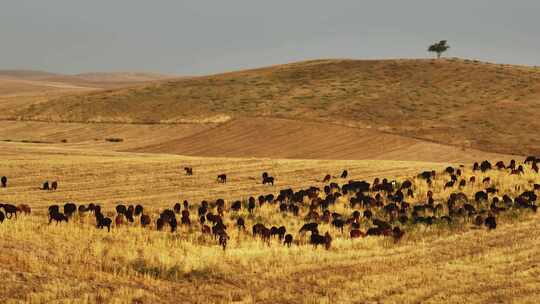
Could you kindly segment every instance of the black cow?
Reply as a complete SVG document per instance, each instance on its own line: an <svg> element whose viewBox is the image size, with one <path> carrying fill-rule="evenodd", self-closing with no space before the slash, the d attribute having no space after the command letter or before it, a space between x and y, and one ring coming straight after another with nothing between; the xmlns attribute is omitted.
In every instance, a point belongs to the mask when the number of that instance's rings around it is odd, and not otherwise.
<svg viewBox="0 0 540 304"><path fill-rule="evenodd" d="M17 213L18 211L16 206L11 204L3 204L2 206L5 212L5 216L7 219L11 219L14 214L16 219L17 217Z"/></svg>
<svg viewBox="0 0 540 304"><path fill-rule="evenodd" d="M227 179L227 175L225 174L221 174L217 176L217 179L218 183L226 183Z"/></svg>

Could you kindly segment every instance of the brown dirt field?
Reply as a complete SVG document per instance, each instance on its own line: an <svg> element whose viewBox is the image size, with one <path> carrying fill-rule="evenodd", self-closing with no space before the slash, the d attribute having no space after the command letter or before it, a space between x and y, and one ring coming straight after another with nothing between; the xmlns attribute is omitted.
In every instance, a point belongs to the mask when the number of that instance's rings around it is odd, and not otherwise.
<svg viewBox="0 0 540 304"><path fill-rule="evenodd" d="M228 122L189 136L131 150L135 152L170 153L195 156L276 158L311 159L369 159L415 161L438 162L473 162L482 159L507 159L511 156L443 145L386 133L372 129L363 129L347 127L326 123L302 122L284 119L262 118L249 118L245 117Z"/></svg>
<svg viewBox="0 0 540 304"><path fill-rule="evenodd" d="M160 153L196 156L253 158L292 159L360 160L364 159L466 163L486 159L497 159L508 160L512 158L520 159L524 157L485 152L467 148L460 148L414 139L370 129L361 129L325 123L309 122L300 122L293 120L265 118L243 118L220 124L202 124L196 123L174 124L133 124L111 123L68 123L13 121L0 121L0 140L15 142L39 142L59 145L63 147L146 153ZM108 138L121 138L123 142L107 142Z"/></svg>
<svg viewBox="0 0 540 304"><path fill-rule="evenodd" d="M63 147L96 149L105 150L120 151L136 149L148 145L157 144L185 137L212 128L213 124L155 124L151 125L145 124L67 123L30 122L24 121L0 121L0 141L23 142L40 142L59 145ZM109 142L105 139L118 138L124 140L121 142ZM68 142L62 143L63 139Z"/></svg>

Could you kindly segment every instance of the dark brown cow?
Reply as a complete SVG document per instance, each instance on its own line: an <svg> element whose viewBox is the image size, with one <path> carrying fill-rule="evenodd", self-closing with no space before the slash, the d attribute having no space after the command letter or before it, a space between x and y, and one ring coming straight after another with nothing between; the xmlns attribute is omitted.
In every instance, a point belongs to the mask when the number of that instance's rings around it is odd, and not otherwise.
<svg viewBox="0 0 540 304"><path fill-rule="evenodd" d="M25 204L21 204L17 206L18 213L19 212L24 213L26 215L31 214L31 210L30 206L29 206Z"/></svg>
<svg viewBox="0 0 540 304"><path fill-rule="evenodd" d="M360 230L358 229L354 229L350 231L350 235L351 239L353 239L357 238L364 237L367 235Z"/></svg>
<svg viewBox="0 0 540 304"><path fill-rule="evenodd" d="M328 174L323 178L322 182L325 183L329 182L331 180L331 176L332 175Z"/></svg>

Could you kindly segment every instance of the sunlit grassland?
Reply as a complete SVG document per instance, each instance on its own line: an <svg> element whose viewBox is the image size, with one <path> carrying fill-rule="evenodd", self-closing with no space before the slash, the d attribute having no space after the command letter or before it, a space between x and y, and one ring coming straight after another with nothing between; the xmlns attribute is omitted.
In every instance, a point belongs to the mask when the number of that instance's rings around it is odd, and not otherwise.
<svg viewBox="0 0 540 304"><path fill-rule="evenodd" d="M442 170L447 164L412 162L368 161L324 161L202 158L74 150L27 144L2 144L3 159L0 163L0 175L10 176L9 189L0 189L0 200L17 204L26 203L34 208L33 214L0 224L0 300L7 302L49 303L53 302L92 303L342 303L382 302L389 303L445 302L466 303L522 302L535 303L540 290L538 216L529 211L511 211L500 215L498 229L490 232L461 220L452 225L416 226L405 225L406 236L397 245L389 238L371 237L353 240L327 224L321 224L321 232L329 231L334 238L331 250L315 249L298 232L307 210L303 207L300 218L282 214L275 205L265 205L249 215L246 210L226 213L225 219L231 239L225 252L212 237L202 235L192 208L192 227L181 226L176 233L141 228L138 224L113 228L110 233L95 228L92 215L76 216L68 223L48 225L45 210L47 205L72 201L79 203L100 202L105 208L105 213L112 215L115 202L142 203L154 219L158 211L185 199L196 205L202 200L227 199L227 206L233 200L271 193L287 187L323 186L321 179L327 173L337 175L346 167L353 179L394 178L402 180L426 169ZM494 170L485 174L475 173L477 182L462 189L442 190L449 176L439 173L433 184L436 202L444 202L452 191L464 191L469 197L486 186L480 182L488 175L501 193L517 194L516 185L523 191L539 181L538 175L527 170L523 176L509 176L506 172ZM271 226L285 225L295 238L295 244L289 249L274 238L269 246L250 235L250 228L256 221ZM425 201L428 188L424 181L414 178L415 199L406 199L412 203ZM261 171L268 171L278 180L275 187L259 185ZM59 180L60 188L55 192L46 192L38 189L44 180ZM352 211L345 196L331 209L348 216ZM248 231L239 231L233 226L237 215L246 218ZM227 173L231 180L225 185L217 184L214 177L220 173ZM186 177L182 169L186 165L193 166L195 176ZM472 173L468 165L464 170L466 180ZM362 230L368 228L368 221L363 221Z"/></svg>

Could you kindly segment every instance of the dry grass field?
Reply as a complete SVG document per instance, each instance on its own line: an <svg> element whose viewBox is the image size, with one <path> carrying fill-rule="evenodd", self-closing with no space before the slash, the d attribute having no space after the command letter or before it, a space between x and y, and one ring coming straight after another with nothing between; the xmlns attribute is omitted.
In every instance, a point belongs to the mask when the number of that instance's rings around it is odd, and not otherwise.
<svg viewBox="0 0 540 304"><path fill-rule="evenodd" d="M438 60L318 60L203 77L169 79L154 74L83 74L70 76L28 71L0 71L0 176L8 176L8 188L0 188L0 203L28 204L33 212L0 223L0 303L537 303L540 292L540 219L537 213L518 207L498 213L496 230L473 224L473 217L457 217L450 225L438 219L434 225L392 222L406 232L398 243L388 236L371 236L351 240L348 225L344 232L322 221L318 226L321 233L329 232L333 239L330 250L312 247L309 234L298 233L310 208L308 199L301 203L300 216L280 212L277 205L266 204L249 214L244 202L251 196L278 194L281 189L324 188L323 177L331 173L333 182L344 185L349 179L373 181L375 177L411 181L415 197L405 199L414 206L426 203L428 190L433 190L435 202L444 204L452 193L463 192L473 201L475 193L491 185L499 190L490 199L508 194L513 198L540 183L540 176L527 165L523 175L509 175L509 170L471 171L473 161L524 160L524 155L540 153L540 142L536 137L540 90L540 71L536 68L491 64L458 59ZM152 219L151 227L142 228L138 217L135 223L98 230L93 214L75 214L68 223L48 224L47 206L69 202L80 204L99 203L114 222L116 204L142 204ZM212 203L220 197L227 202L223 219L230 239L225 251L212 236L202 234L196 210L203 199ZM155 221L163 210L185 200L189 201L192 226L179 225L177 232L157 231ZM289 249L274 237L268 245L250 233L254 223L285 227L295 240ZM444 189L450 177L442 171L448 166L462 166L464 180L475 175L476 182ZM366 207L351 207L347 194L330 207L348 219L354 211L366 212ZM438 171L431 188L416 175L425 170ZM276 178L275 185L261 185L261 174L264 170ZM56 192L39 189L45 180L60 183ZM234 227L238 216L246 219L246 232ZM237 199L245 205L238 213L229 208ZM229 177L226 184L216 183L216 175L224 173ZM362 218L359 230L366 231L374 224ZM389 220L381 210L373 207L374 216ZM183 167L193 167L194 176L186 176ZM338 178L344 168L350 173L347 179ZM491 206L479 204L478 210L489 210ZM489 185L481 180L491 177Z"/></svg>
<svg viewBox="0 0 540 304"><path fill-rule="evenodd" d="M322 231L329 231L335 239L330 250L314 249L297 233L303 221L290 215L281 215L275 206L265 205L250 216L245 209L237 215L229 212L224 216L231 239L227 250L223 251L211 237L202 236L198 222L190 228L183 226L174 234L141 228L139 224L113 228L110 233L95 229L93 216L76 216L68 223L47 225L46 205L71 201L84 204L99 202L111 216L117 202L142 203L155 218L157 212L185 199L197 205L203 199L225 198L230 207L230 201L273 192L288 187L324 186L320 179L327 173L338 175L344 167L350 170L350 178L371 180L375 177L405 178L427 169L443 170L447 163L437 163L367 160L352 161L204 158L154 154L140 154L69 148L53 145L1 143L0 173L11 176L8 189L0 189L2 201L31 204L33 214L0 224L0 275L4 278L0 288L0 301L7 303L70 303L411 303L470 303L535 302L540 291L538 216L527 210L500 215L497 230L476 229L470 221L454 225L406 226L406 237L397 244L382 236L353 240L329 225L322 224ZM233 220L239 215L244 216L248 227L259 221L272 225L285 225L298 241L290 249L275 240L268 246L247 232L237 232ZM538 175L528 171L522 177L494 171L484 174L475 174L479 180L489 175L502 193L517 194L514 185L530 188L532 182L540 182ZM455 190L441 189L448 177L434 180L435 200L442 200ZM268 171L277 178L275 187L259 185L260 171ZM427 189L425 182L413 179L417 201L425 200ZM53 192L38 190L43 180L59 180L59 190ZM345 199L336 204L335 211L350 215L352 211ZM226 185L215 183L215 175L226 171L230 179ZM469 195L483 188L482 182L462 189ZM185 177L181 169L187 165L194 167L194 177ZM463 171L468 176L472 174L469 167ZM195 223L197 210L192 210Z"/></svg>

